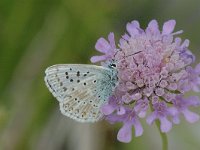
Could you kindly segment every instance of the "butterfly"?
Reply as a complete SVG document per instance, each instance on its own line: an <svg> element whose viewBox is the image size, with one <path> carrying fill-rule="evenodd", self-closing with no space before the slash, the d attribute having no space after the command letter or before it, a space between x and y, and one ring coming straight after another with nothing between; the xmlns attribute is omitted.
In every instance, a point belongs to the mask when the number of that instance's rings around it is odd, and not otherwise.
<svg viewBox="0 0 200 150"><path fill-rule="evenodd" d="M45 74L46 74L44 79L47 86L49 90L53 95L59 102L60 108L61 113L66 116L80 122L95 122L101 119L103 115L100 110L102 105L108 102L109 98L112 94L117 84L117 72L116 65L114 62L110 62L104 66L89 65L81 64L60 64L51 66L46 69Z"/></svg>

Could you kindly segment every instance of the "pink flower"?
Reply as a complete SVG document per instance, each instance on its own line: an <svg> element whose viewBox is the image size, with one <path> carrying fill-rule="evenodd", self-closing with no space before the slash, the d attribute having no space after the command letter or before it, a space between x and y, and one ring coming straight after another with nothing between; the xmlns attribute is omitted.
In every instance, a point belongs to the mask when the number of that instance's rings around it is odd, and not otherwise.
<svg viewBox="0 0 200 150"><path fill-rule="evenodd" d="M161 31L160 32L157 20L151 20L146 29L141 29L139 22L135 20L126 25L127 32L122 37L119 42L118 47L116 47L114 40L114 34L110 33L108 37L109 42L102 38L97 41L96 49L105 55L100 56L95 56L91 58L92 63L100 61L110 63L116 62L117 66L116 70L118 81L117 85L108 102L101 107L101 111L105 116L106 120L111 123L122 122L123 126L119 131L117 136L118 140L126 143L131 141L132 137L132 125L135 129L135 136L140 136L144 132L141 124L138 118L144 118L147 116L146 120L148 124L152 124L156 119L160 121L160 128L162 132L170 132L174 122L176 124L180 122L179 117L183 114L186 120L191 123L195 122L199 120L199 115L189 110L191 106L196 107L200 105L199 98L193 96L188 98L184 98L185 93L192 90L196 91L200 91L200 63L193 69L190 65L195 61L195 57L189 49L189 40L185 40L182 42L181 38L175 37L183 31L173 32L176 24L175 20L170 20L164 23ZM146 114L151 106L152 109L150 115Z"/></svg>

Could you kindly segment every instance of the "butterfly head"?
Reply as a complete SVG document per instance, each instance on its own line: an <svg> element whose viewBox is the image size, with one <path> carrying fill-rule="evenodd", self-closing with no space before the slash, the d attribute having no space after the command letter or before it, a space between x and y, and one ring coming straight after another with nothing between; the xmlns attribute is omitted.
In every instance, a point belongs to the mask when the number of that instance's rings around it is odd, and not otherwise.
<svg viewBox="0 0 200 150"><path fill-rule="evenodd" d="M117 64L116 60L112 59L113 60L109 60L103 63L102 62L102 66L103 66L112 70L116 70L117 68Z"/></svg>
<svg viewBox="0 0 200 150"><path fill-rule="evenodd" d="M104 61L106 62L101 63L101 65L105 67L113 70L113 69L116 70L117 68L117 62L116 61L112 59L113 60Z"/></svg>
<svg viewBox="0 0 200 150"><path fill-rule="evenodd" d="M116 63L113 59L108 66L108 68L113 69L117 69L117 61Z"/></svg>

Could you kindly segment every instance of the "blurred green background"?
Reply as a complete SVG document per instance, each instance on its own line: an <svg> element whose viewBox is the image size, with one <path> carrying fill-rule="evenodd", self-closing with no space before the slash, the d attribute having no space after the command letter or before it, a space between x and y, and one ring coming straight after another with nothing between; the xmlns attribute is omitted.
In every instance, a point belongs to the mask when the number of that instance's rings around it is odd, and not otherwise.
<svg viewBox="0 0 200 150"><path fill-rule="evenodd" d="M0 150L122 150L161 150L161 142L158 131L155 126L148 126L143 122L145 132L140 138L133 138L132 142L128 144L119 143L116 139L116 135L120 125L115 126L111 125L104 121L93 124L81 124L61 115L57 101L53 97L46 88L43 80L44 76L44 70L51 65L61 63L90 63L89 58L95 53L94 46L97 39L102 36L106 37L110 31L115 31L117 40L125 31L125 27L126 23L135 19L140 21L142 27L146 27L147 23L152 19L157 19L161 26L164 21L171 19L176 19L177 23L176 30L184 29L184 33L181 37L191 39L190 49L196 54L198 62L200 57L200 0L103 0L0 0ZM168 134L170 150L200 150L200 123L192 124L188 124L182 119L181 125L174 126L172 131ZM200 112L198 108L197 112Z"/></svg>

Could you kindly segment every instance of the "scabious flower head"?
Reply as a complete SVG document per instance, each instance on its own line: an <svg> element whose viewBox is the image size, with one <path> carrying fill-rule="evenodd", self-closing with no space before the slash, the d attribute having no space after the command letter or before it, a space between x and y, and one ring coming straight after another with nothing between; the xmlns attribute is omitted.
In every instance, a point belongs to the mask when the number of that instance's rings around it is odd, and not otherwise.
<svg viewBox="0 0 200 150"><path fill-rule="evenodd" d="M118 47L116 47L114 40L114 34L110 33L108 37L109 42L102 38L97 41L96 49L105 55L99 56L95 56L91 58L91 62L108 61L114 60L117 64L117 69L118 83L113 94L105 105L102 106L101 110L107 120L112 123L121 122L124 124L118 133L117 140L124 142L131 142L132 132L132 125L135 129L135 135L138 136L142 135L143 129L140 123L140 118L146 118L147 123L151 124L156 120L160 120L160 128L162 132L169 132L173 124L177 124L180 122L179 118L182 113L188 122L193 123L199 120L199 115L190 111L189 106L199 106L200 102L199 98L194 96L187 98L183 97L185 93L192 90L197 92L200 91L200 63L194 69L190 65L195 61L195 57L189 49L189 40L185 39L182 43L181 38L175 37L183 31L173 32L176 24L175 20L170 20L164 23L161 32L156 20L152 20L144 31L137 20L127 24L126 28L128 33L125 33L119 41ZM151 110L151 113L147 115L147 110Z"/></svg>

